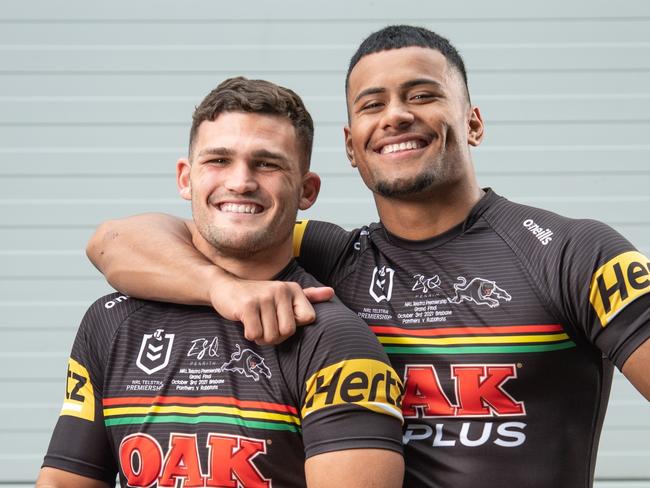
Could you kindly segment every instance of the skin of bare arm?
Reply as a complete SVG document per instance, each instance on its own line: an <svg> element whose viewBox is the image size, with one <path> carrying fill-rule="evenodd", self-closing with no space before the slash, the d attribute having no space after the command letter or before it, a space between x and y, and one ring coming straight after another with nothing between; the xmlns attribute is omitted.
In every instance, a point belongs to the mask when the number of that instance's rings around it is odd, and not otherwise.
<svg viewBox="0 0 650 488"><path fill-rule="evenodd" d="M240 279L216 266L208 257L212 251L199 235L193 223L165 214L143 214L122 219L110 220L100 225L89 241L86 251L90 260L104 275L111 285L125 294L152 300L199 305L211 305L226 319L240 321L244 324L246 338L261 344L277 344L294 334L297 325L305 325L315 321L315 312L310 302L324 301L332 298L333 290L327 287L302 290L296 283L268 281L249 281Z"/></svg>
<svg viewBox="0 0 650 488"><path fill-rule="evenodd" d="M45 467L40 470L38 481L37 479L35 488L106 488L110 486L103 481L98 480L79 475L55 468Z"/></svg>
<svg viewBox="0 0 650 488"><path fill-rule="evenodd" d="M627 378L644 397L650 401L650 339L644 342L627 360L623 366L622 371Z"/></svg>
<svg viewBox="0 0 650 488"><path fill-rule="evenodd" d="M404 468L403 457L397 452L379 449L352 449L325 453L314 456L308 459L305 464L306 479L308 488L336 488L340 487L353 488L402 488Z"/></svg>

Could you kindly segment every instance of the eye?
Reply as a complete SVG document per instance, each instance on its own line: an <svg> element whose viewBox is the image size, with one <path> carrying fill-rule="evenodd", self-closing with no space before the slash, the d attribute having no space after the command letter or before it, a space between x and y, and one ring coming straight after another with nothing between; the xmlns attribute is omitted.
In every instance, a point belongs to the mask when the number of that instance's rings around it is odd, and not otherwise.
<svg viewBox="0 0 650 488"><path fill-rule="evenodd" d="M359 110L360 112L377 110L383 106L383 103L378 101L368 101L361 106Z"/></svg>
<svg viewBox="0 0 650 488"><path fill-rule="evenodd" d="M435 95L431 94L432 93L422 92L424 93L419 93L413 94L410 98L410 100L417 101L427 101L436 98Z"/></svg>
<svg viewBox="0 0 650 488"><path fill-rule="evenodd" d="M202 164L216 165L220 166L221 165L226 165L228 162L228 160L224 158L215 158L206 161Z"/></svg>
<svg viewBox="0 0 650 488"><path fill-rule="evenodd" d="M273 170L280 169L280 166L277 164L272 162L261 160L263 161L258 161L255 163L256 167L257 167L264 170Z"/></svg>

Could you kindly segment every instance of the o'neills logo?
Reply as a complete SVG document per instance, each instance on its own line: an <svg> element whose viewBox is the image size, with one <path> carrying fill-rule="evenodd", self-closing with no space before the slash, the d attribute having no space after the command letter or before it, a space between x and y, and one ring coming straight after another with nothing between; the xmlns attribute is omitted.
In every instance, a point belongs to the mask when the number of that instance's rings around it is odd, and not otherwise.
<svg viewBox="0 0 650 488"><path fill-rule="evenodd" d="M601 266L593 275L590 287L590 301L603 327L607 325L615 315L636 298L650 291L650 263L647 257L636 251L630 251L618 255Z"/></svg>
<svg viewBox="0 0 650 488"><path fill-rule="evenodd" d="M552 239L553 233L550 229L546 228L546 229L542 228L531 219L528 219L523 222L523 226L527 229L540 241L542 245L548 245Z"/></svg>

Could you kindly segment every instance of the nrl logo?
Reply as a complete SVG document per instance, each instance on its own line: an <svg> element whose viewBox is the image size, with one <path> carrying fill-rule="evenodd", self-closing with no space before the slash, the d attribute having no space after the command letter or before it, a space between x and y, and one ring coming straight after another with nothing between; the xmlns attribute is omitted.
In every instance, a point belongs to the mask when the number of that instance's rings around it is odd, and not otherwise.
<svg viewBox="0 0 650 488"><path fill-rule="evenodd" d="M149 375L154 373L163 369L168 365L171 353L174 338L174 334L164 334L164 329L157 329L154 334L144 334L138 357L136 361L137 367Z"/></svg>
<svg viewBox="0 0 650 488"><path fill-rule="evenodd" d="M393 269L383 265L381 268L375 267L373 273L369 291L370 296L378 303L382 301L390 301L392 295L393 281L395 271Z"/></svg>
<svg viewBox="0 0 650 488"><path fill-rule="evenodd" d="M266 365L263 358L249 348L242 350L237 343L237 351L232 354L230 360L222 365L220 369L222 371L229 371L236 372L250 378L257 382L262 374L269 380L271 377L271 371Z"/></svg>
<svg viewBox="0 0 650 488"><path fill-rule="evenodd" d="M460 303L465 300L480 305L487 305L491 308L499 307L500 300L507 302L511 301L511 296L504 290L496 285L495 281L488 280L478 277L474 278L468 283L464 277L461 276L457 278L460 282L452 284L457 294L452 298L447 298L450 303Z"/></svg>

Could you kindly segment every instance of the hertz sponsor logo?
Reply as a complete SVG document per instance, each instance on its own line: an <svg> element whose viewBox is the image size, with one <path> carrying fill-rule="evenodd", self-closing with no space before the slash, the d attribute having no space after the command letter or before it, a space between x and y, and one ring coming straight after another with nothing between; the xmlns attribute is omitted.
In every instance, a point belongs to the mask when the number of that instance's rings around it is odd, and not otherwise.
<svg viewBox="0 0 650 488"><path fill-rule="evenodd" d="M310 377L306 383L307 393L305 403L301 411L303 418L312 413L326 407L349 403L357 405L379 413L390 415L402 419L400 404L403 387L401 381L393 369L388 365L380 361L368 359L353 359L340 362L322 369Z"/></svg>
<svg viewBox="0 0 650 488"><path fill-rule="evenodd" d="M87 369L79 363L73 359L69 357L65 399L61 410L60 415L67 415L76 417L91 421L94 421L95 411L94 392Z"/></svg>
<svg viewBox="0 0 650 488"><path fill-rule="evenodd" d="M611 319L636 298L650 292L650 263L647 257L636 251L629 251L616 256L598 269L593 275L590 287L590 301L603 327L610 323Z"/></svg>

